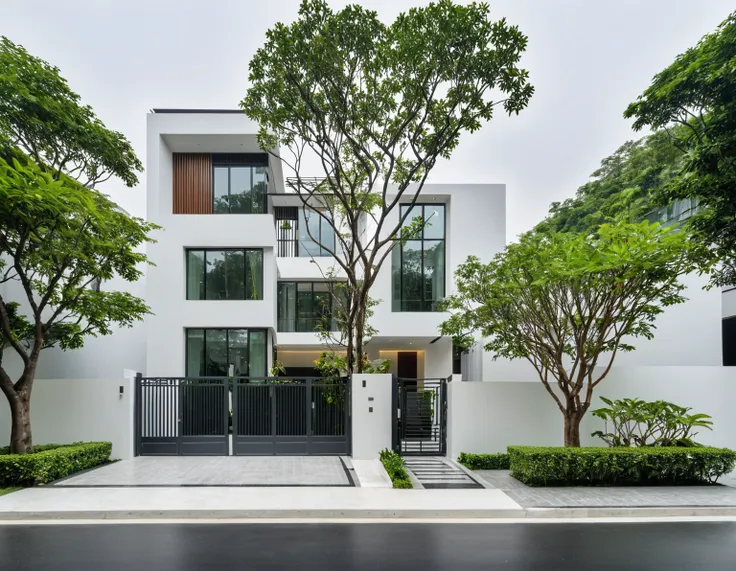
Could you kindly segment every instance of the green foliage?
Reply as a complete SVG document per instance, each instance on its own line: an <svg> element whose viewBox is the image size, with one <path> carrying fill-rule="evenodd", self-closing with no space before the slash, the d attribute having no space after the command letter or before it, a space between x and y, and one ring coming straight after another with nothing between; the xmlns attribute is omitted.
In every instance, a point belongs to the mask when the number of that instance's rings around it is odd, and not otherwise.
<svg viewBox="0 0 736 571"><path fill-rule="evenodd" d="M508 470L510 467L510 461L508 453L480 454L466 453L462 452L458 458L458 463L472 470Z"/></svg>
<svg viewBox="0 0 736 571"><path fill-rule="evenodd" d="M82 105L79 95L72 91L58 69L43 60L30 55L25 49L2 36L0 40L0 155L8 159L18 149L48 171L57 180L64 174L91 188L113 176L119 177L130 188L138 182L136 172L142 171L142 165L129 142L121 133L108 130L88 105Z"/></svg>
<svg viewBox="0 0 736 571"><path fill-rule="evenodd" d="M140 279L147 258L139 247L152 240L147 235L158 226L127 215L104 195L65 176L55 179L52 174L31 162L15 159L11 165L0 158L0 282L16 281L18 299L0 295L0 348L15 351L23 362L23 371L17 380L11 379L3 366L0 351L0 385L7 398L15 403L10 442L16 452L24 452L32 446L27 410L39 355L43 349L54 346L65 350L82 347L85 337L111 334L113 326L129 327L150 312L143 300L125 292L100 290L90 287L94 281L107 281L118 277L131 282Z"/></svg>
<svg viewBox="0 0 736 571"><path fill-rule="evenodd" d="M57 444L49 443L51 444L37 445L33 447L33 452L39 452L56 449L66 445ZM0 447L0 456L10 454L11 451L9 446Z"/></svg>
<svg viewBox="0 0 736 571"><path fill-rule="evenodd" d="M626 110L623 116L634 119L634 129L650 128L667 130L673 137L673 144L683 151L684 161L683 173L662 188L665 200L697 199L703 210L688 220L688 225L695 231L702 234L702 239L713 245L712 254L722 262L714 276L714 282L719 285L736 283L736 226L733 222L736 217L736 202L732 199L736 184L736 47L736 12L733 12L714 32L703 37L698 44L677 57L673 63L655 76L650 86Z"/></svg>
<svg viewBox="0 0 736 571"><path fill-rule="evenodd" d="M321 376L327 378L340 378L348 376L347 356L339 354L333 351L321 352L319 357L314 363ZM370 360L364 356L362 367L363 372L367 374L384 374L390 372L391 361L386 359L378 359Z"/></svg>
<svg viewBox="0 0 736 571"><path fill-rule="evenodd" d="M23 488L17 487L2 487L4 488L0 488L0 496L6 495L19 490Z"/></svg>
<svg viewBox="0 0 736 571"><path fill-rule="evenodd" d="M672 403L660 400L652 402L648 402L638 399L623 399L614 401L601 397L602 401L609 406L592 411L593 415L604 420L607 428L611 422L612 432L595 431L591 436L598 436L612 447L631 446L700 446L692 440L698 434L692 430L699 428L705 428L712 430L712 422L707 414L688 414L691 408L680 407Z"/></svg>
<svg viewBox="0 0 736 571"><path fill-rule="evenodd" d="M266 42L249 63L249 89L241 105L246 114L260 125L259 142L264 150L285 149L276 156L297 174L292 186L305 208L335 230L335 244L315 241L334 258L334 262L344 274L349 291L345 297L345 324L348 372L362 372L363 339L369 315L369 292L381 267L395 245L406 216L394 217L400 203L416 202L427 177L439 158L449 158L464 132L474 132L491 120L497 107L516 114L526 107L533 92L527 72L518 65L528 39L514 26L491 20L485 3L456 4L449 0L441 0L400 14L392 24L384 24L375 12L354 4L334 12L324 0L303 0L297 20L290 24L279 23L267 32ZM324 171L317 181L302 176L302 157L315 154ZM376 232L365 232L370 225Z"/></svg>
<svg viewBox="0 0 736 571"><path fill-rule="evenodd" d="M393 488L409 489L413 488L411 480L407 471L402 457L394 451L385 449L380 452L379 457L385 469L393 483Z"/></svg>
<svg viewBox="0 0 736 571"><path fill-rule="evenodd" d="M538 232L594 232L601 224L618 220L637 222L648 217L665 199L661 196L664 186L680 173L683 167L684 153L675 145L671 134L662 130L637 141L630 141L621 146L615 153L602 161L600 168L592 174L592 180L578 189L575 198L568 199L561 203L553 203L547 218L535 227Z"/></svg>
<svg viewBox="0 0 736 571"><path fill-rule="evenodd" d="M635 349L626 339L654 337L654 319L667 307L685 301L680 276L693 270L704 246L684 233L645 222L639 224L619 223L601 225L596 234L561 233L553 234L527 233L486 264L472 256L455 272L456 292L439 305L452 316L440 326L442 334L453 336L455 345L468 347L477 332L485 338L485 350L493 352L494 358L527 359L535 368L542 382L566 419L565 445L579 446L578 423L590 406L593 390L608 373L617 353ZM600 372L594 369L605 354L609 364Z"/></svg>
<svg viewBox="0 0 736 571"><path fill-rule="evenodd" d="M736 452L728 449L703 447L699 448L656 447L630 448L577 448L509 446L511 475L530 486L585 486L608 485L660 485L711 484L716 482L719 477L732 471L736 463Z"/></svg>
<svg viewBox="0 0 736 571"><path fill-rule="evenodd" d="M113 445L109 442L87 442L62 446L52 445L54 448L48 448L28 454L10 454L0 455L0 487L19 486L27 486L48 483L80 471L91 468L109 461Z"/></svg>
<svg viewBox="0 0 736 571"><path fill-rule="evenodd" d="M16 159L11 166L0 158L0 273L4 281L15 280L22 285L31 316L27 319L17 315L17 301L0 298L0 316L16 313L15 322L22 324L17 331L5 326L0 329L0 344L13 346L22 356L21 342L27 342L32 328L35 341L43 347L58 345L63 349L81 348L85 335L107 335L112 324L130 326L150 311L142 300L124 292L95 291L88 286L95 280L106 281L118 276L128 281L135 281L142 276L141 265L148 261L145 255L135 249L150 240L147 234L158 226L127 215L105 196L68 179L55 180L32 163L24 165ZM41 326L41 335L36 330L36 325Z"/></svg>

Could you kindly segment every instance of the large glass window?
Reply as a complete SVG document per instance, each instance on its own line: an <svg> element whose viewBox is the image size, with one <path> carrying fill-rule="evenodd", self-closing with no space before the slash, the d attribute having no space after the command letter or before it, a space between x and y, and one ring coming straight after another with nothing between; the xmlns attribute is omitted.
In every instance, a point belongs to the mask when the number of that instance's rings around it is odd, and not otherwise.
<svg viewBox="0 0 736 571"><path fill-rule="evenodd" d="M263 251L259 249L225 249L221 250L205 249L189 249L187 253L187 300L263 300Z"/></svg>
<svg viewBox="0 0 736 571"><path fill-rule="evenodd" d="M213 166L213 213L266 214L267 177L267 166L239 165L217 165Z"/></svg>
<svg viewBox="0 0 736 571"><path fill-rule="evenodd" d="M238 329L186 329L186 375L191 377L210 376L228 377L231 372L235 376L265 377L267 373L267 338L265 330Z"/></svg>
<svg viewBox="0 0 736 571"><path fill-rule="evenodd" d="M278 282L278 310L277 330L283 332L314 332L321 323L333 331L338 327L334 318L335 308L333 294L330 290L330 284L323 282Z"/></svg>
<svg viewBox="0 0 736 571"><path fill-rule="evenodd" d="M419 232L413 231L405 242L396 246L392 253L392 311L418 312L435 311L437 301L441 300L445 294L445 204L417 204L412 207L408 205L402 205L400 211L401 216L407 215L403 228L416 228L416 224L420 224Z"/></svg>
<svg viewBox="0 0 736 571"><path fill-rule="evenodd" d="M331 256L331 252L335 252L335 236L334 229L330 223L322 215L329 216L329 213L321 209L317 209L319 212L311 210L307 208L301 208L299 215L298 240L298 257L318 257Z"/></svg>

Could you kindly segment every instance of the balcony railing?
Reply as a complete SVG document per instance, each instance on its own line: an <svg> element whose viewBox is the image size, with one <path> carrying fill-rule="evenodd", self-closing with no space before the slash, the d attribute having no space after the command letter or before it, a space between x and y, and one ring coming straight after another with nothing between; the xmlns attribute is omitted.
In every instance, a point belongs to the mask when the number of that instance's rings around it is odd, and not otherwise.
<svg viewBox="0 0 736 571"><path fill-rule="evenodd" d="M277 332L305 332L309 333L317 331L322 322L322 318L318 317L312 317L308 318L277 318ZM328 320L329 331L337 331L335 320Z"/></svg>

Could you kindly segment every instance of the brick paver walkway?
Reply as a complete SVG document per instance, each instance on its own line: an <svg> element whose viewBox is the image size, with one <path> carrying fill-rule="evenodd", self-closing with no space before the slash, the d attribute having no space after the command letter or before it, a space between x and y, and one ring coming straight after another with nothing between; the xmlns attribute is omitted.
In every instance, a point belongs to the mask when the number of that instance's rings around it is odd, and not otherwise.
<svg viewBox="0 0 736 571"><path fill-rule="evenodd" d="M210 457L152 457L148 456L121 461L57 482L55 486L89 486L93 487L134 486L347 486L351 485L340 457L301 456L255 457L234 456Z"/></svg>
<svg viewBox="0 0 736 571"><path fill-rule="evenodd" d="M574 487L540 488L529 487L510 476L509 471L503 470L474 471L473 474L487 483L489 487L501 490L523 507L527 508L536 507L651 507L736 506L736 488L729 485L710 486L644 487ZM736 479L724 479L725 484L736 483Z"/></svg>

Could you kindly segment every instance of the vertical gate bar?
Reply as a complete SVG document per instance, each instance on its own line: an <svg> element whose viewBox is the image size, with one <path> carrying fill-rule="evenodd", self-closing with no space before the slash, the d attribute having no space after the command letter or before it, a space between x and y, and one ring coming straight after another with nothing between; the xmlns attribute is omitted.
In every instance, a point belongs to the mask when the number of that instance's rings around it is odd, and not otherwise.
<svg viewBox="0 0 736 571"><path fill-rule="evenodd" d="M177 431L176 444L177 455L181 455L181 449L183 422L184 391L184 386L185 382L184 379L179 379L175 386L176 386L177 409L176 414Z"/></svg>
<svg viewBox="0 0 736 571"><path fill-rule="evenodd" d="M276 390L281 387L286 385L272 385L268 380L269 386L269 392L271 415L271 441L273 449L273 454L276 454L277 451L276 446L276 425L277 421L276 416Z"/></svg>
<svg viewBox="0 0 736 571"><path fill-rule="evenodd" d="M228 438L232 438L233 447L232 448L233 455L237 455L236 441L238 433L238 402L239 380L236 376L232 381L232 434L228 433Z"/></svg>
<svg viewBox="0 0 736 571"><path fill-rule="evenodd" d="M312 455L312 438L313 434L312 419L312 404L314 400L313 389L313 379L306 379L305 388L306 393L305 397L306 409L305 419L306 425L307 449L307 454Z"/></svg>
<svg viewBox="0 0 736 571"><path fill-rule="evenodd" d="M392 448L395 452L399 450L398 443L398 380L396 377L392 377L392 395L391 399L392 415L391 414L392 422Z"/></svg>

